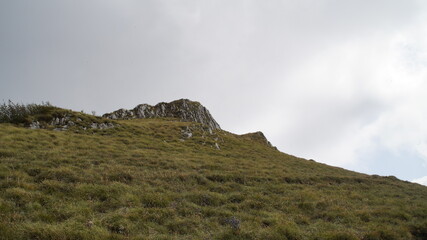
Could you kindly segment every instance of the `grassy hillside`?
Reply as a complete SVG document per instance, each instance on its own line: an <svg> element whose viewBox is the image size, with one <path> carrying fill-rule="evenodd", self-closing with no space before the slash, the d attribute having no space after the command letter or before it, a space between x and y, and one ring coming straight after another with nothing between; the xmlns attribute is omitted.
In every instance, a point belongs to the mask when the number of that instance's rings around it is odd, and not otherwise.
<svg viewBox="0 0 427 240"><path fill-rule="evenodd" d="M240 136L223 131L217 131L210 135L200 124L164 119L113 121L115 128L81 130L75 126L66 131L55 131L48 129L30 129L6 123L0 124L0 239L290 239L427 239L427 187L399 180L393 177L369 176L298 158L279 152L257 137ZM90 121L104 121L99 118L73 112ZM182 135L190 129L193 137Z"/></svg>

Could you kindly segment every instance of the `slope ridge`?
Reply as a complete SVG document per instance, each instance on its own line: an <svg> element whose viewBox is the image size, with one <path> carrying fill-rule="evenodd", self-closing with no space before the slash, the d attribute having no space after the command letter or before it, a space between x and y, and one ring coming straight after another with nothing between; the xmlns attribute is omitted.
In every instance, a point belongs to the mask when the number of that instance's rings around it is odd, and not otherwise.
<svg viewBox="0 0 427 240"><path fill-rule="evenodd" d="M425 239L427 227L427 187L399 180L393 177L370 176L298 158L275 150L268 145L259 133L240 136L223 130L206 131L201 123L178 121L172 119L150 118L147 119L110 120L116 127L107 129L92 129L85 131L52 131L48 129L30 129L11 124L0 123L0 235L2 239L254 239L365 239ZM221 144L221 151L215 147L215 143ZM191 129L191 137L183 133Z"/></svg>

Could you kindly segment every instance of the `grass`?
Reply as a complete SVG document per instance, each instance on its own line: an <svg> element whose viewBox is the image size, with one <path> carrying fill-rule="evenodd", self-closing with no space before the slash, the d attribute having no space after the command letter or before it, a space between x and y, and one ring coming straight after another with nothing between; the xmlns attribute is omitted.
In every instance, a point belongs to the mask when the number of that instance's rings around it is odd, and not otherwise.
<svg viewBox="0 0 427 240"><path fill-rule="evenodd" d="M224 131L215 131L211 136L200 124L164 119L114 121L116 127L104 130L94 129L83 131L54 131L47 129L33 130L6 123L0 125L0 239L273 239L341 239L427 239L427 187L402 181L395 178L365 175L302 159L279 152L262 141L246 136L240 136ZM184 139L181 132L189 126L193 130L193 137ZM91 121L97 117L81 115ZM219 143L221 150L216 149L215 143Z"/></svg>

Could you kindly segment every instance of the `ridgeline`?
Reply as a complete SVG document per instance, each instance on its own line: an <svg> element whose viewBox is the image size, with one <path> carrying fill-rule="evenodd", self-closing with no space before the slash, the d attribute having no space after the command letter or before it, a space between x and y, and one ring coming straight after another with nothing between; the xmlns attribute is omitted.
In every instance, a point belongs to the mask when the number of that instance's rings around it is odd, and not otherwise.
<svg viewBox="0 0 427 240"><path fill-rule="evenodd" d="M427 187L397 179L391 176L366 175L299 158L279 151L271 145L261 132L239 135L222 130L206 108L197 102L182 99L169 103L161 103L154 106L142 104L131 110L122 109L99 117L43 104L22 105L10 103L0 106L0 239L221 239L241 239L336 240L427 239Z"/></svg>

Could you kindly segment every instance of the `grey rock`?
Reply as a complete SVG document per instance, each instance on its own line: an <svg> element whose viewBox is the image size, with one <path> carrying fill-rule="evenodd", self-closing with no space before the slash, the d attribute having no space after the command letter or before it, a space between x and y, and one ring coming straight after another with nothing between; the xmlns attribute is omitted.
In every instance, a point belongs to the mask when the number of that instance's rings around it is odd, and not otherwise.
<svg viewBox="0 0 427 240"><path fill-rule="evenodd" d="M58 119L60 118L55 118L53 119L52 120L51 125L59 125L60 120Z"/></svg>
<svg viewBox="0 0 427 240"><path fill-rule="evenodd" d="M215 145L216 149L220 150L220 147L218 143L215 143Z"/></svg>
<svg viewBox="0 0 427 240"><path fill-rule="evenodd" d="M210 133L214 130L221 129L218 123L214 119L206 108L198 102L191 101L187 99L182 99L167 103L163 102L153 106L146 104L141 104L130 110L120 109L111 113L104 114L103 117L111 119L123 119L146 118L177 118L183 121L193 122L197 122L207 126Z"/></svg>
<svg viewBox="0 0 427 240"><path fill-rule="evenodd" d="M93 122L90 126L90 128L95 129L100 129L102 130L112 128L116 126L112 123L95 123Z"/></svg>
<svg viewBox="0 0 427 240"><path fill-rule="evenodd" d="M70 122L70 118L69 116L65 116L60 118L57 117L52 119L52 122L51 120L50 125L64 125L68 124L69 120Z"/></svg>
<svg viewBox="0 0 427 240"><path fill-rule="evenodd" d="M225 218L225 223L229 225L232 229L236 230L240 229L240 227L241 221L237 218L233 216L233 217L226 219Z"/></svg>
<svg viewBox="0 0 427 240"><path fill-rule="evenodd" d="M40 129L40 123L37 121L33 122L32 122L29 127L31 129Z"/></svg>
<svg viewBox="0 0 427 240"><path fill-rule="evenodd" d="M183 132L183 137L187 138L191 138L192 137L192 133L190 132Z"/></svg>
<svg viewBox="0 0 427 240"><path fill-rule="evenodd" d="M187 125L186 129L182 130L182 136L185 138L191 138L193 136L192 129L188 126Z"/></svg>

